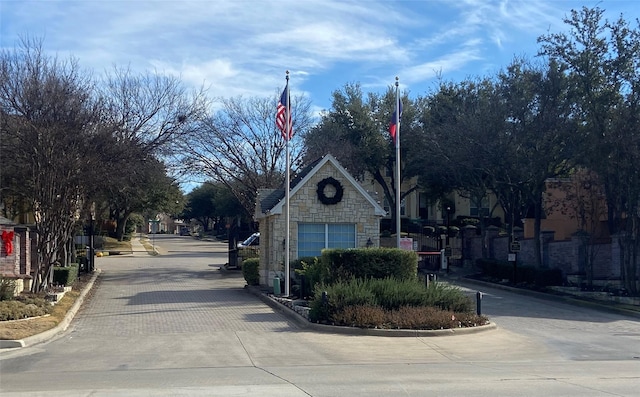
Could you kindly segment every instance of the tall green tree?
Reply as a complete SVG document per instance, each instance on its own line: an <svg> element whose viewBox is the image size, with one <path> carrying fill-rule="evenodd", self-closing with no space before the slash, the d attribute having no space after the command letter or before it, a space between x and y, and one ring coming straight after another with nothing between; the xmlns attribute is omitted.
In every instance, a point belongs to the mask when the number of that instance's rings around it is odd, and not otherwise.
<svg viewBox="0 0 640 397"><path fill-rule="evenodd" d="M225 217L234 217L243 211L242 206L230 190L223 184L215 182L206 182L191 191L186 197L187 203L183 213L185 219L195 220L203 226L205 232L209 232L213 228L218 230L221 223Z"/></svg>
<svg viewBox="0 0 640 397"><path fill-rule="evenodd" d="M501 168L505 171L501 182L508 188L496 191L503 201L511 200L516 190L520 193L524 206L533 210L534 220L535 259L538 265L542 264L540 236L543 213L543 197L548 179L566 175L574 164L573 158L579 150L580 144L576 134L577 124L573 114L573 99L568 80L563 66L552 60L548 64L532 65L523 60L516 60L498 75L498 85L502 103L505 108L505 129L502 133L505 144L502 159L511 160L510 164L503 163ZM513 229L515 214L511 211L512 219L508 221Z"/></svg>
<svg viewBox="0 0 640 397"><path fill-rule="evenodd" d="M395 109L395 90L390 88L383 96L371 93L365 97L359 84L347 84L340 90L333 91L332 108L323 114L320 121L304 138L304 162L309 163L329 153L333 155L350 173L359 178L369 175L381 186L392 213L393 226L396 218L395 209L395 146L388 132L388 128L392 113ZM415 143L416 123L416 109L406 93L402 95L403 109L400 138L401 142L401 182L412 178L418 174L413 161L418 157ZM401 200L418 188L416 184L405 191L401 192ZM388 180L387 175L392 176Z"/></svg>
<svg viewBox="0 0 640 397"><path fill-rule="evenodd" d="M139 158L127 164L126 172L120 172L111 176L108 184L103 185L103 196L109 207L110 218L116 222L115 238L121 241L125 238L126 226L130 216L135 213L167 213L175 215L179 213L179 206L183 200L179 185L175 179L167 175L167 170L163 163L157 160L152 156Z"/></svg>
<svg viewBox="0 0 640 397"><path fill-rule="evenodd" d="M505 129L505 110L501 103L496 85L490 78L473 80L469 79L458 83L448 82L441 82L437 90L426 97L424 110L421 114L422 133L420 142L423 151L420 184L428 187L432 190L434 199L442 200L455 189L463 196L469 198L476 208L483 208L482 203L495 188L497 173L501 171L496 163L497 153L502 153L499 143L498 134ZM493 207L488 214L480 214L480 221L481 234L485 233L485 217L492 217ZM487 255L486 246L483 245L483 255Z"/></svg>
<svg viewBox="0 0 640 397"><path fill-rule="evenodd" d="M541 45L540 53L556 61L566 69L576 96L574 114L579 123L579 138L584 144L584 155L579 159L583 165L598 174L604 187L607 201L609 232L618 237L623 287L636 294L640 289L638 284L640 241L640 175L637 171L637 165L640 158L640 137L637 132L640 126L640 28L637 21L633 27L621 17L614 21L605 20L603 8L584 8L574 11L564 20L569 32L547 34L538 38Z"/></svg>

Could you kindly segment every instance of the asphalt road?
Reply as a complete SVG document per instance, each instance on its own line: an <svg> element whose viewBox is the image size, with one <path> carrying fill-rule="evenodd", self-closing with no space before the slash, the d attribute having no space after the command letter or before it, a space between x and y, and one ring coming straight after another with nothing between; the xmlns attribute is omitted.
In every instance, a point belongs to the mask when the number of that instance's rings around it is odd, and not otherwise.
<svg viewBox="0 0 640 397"><path fill-rule="evenodd" d="M103 271L91 299L82 308L67 331L48 343L0 353L0 395L7 396L435 396L640 396L640 321L632 318L483 287L483 312L498 324L498 329L476 334L438 337L388 337L344 335L303 330L285 315L270 308L245 290L241 274L219 271L227 260L226 245L183 237L158 235L155 239L162 255L153 257L138 249L134 256L100 257L96 265ZM478 287L467 285L472 292Z"/></svg>

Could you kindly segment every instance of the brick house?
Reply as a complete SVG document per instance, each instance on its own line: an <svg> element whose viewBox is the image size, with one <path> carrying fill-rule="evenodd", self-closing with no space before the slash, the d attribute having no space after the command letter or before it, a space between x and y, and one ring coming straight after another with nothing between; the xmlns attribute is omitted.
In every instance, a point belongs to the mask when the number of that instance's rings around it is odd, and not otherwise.
<svg viewBox="0 0 640 397"><path fill-rule="evenodd" d="M3 238L0 241L0 275L4 278L15 280L16 284L15 295L26 289L30 289L32 260L31 254L32 250L32 241L29 235L30 231L28 227L22 226L4 217L0 217L0 234Z"/></svg>
<svg viewBox="0 0 640 397"><path fill-rule="evenodd" d="M318 256L323 248L351 248L373 246L379 246L380 218L386 215L386 211L367 192L337 161L334 157L328 154L308 166L292 179L290 186L290 260L307 256ZM273 277L284 269L286 224L285 219L285 190L281 189L262 189L258 192L255 215L255 219L259 222L261 283L269 286Z"/></svg>

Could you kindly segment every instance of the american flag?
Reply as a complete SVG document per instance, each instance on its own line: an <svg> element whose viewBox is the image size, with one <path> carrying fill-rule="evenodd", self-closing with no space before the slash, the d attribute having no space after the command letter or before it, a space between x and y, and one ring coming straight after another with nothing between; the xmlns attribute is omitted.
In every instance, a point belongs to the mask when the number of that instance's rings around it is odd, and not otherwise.
<svg viewBox="0 0 640 397"><path fill-rule="evenodd" d="M293 135L292 120L290 112L290 105L288 85L285 88L277 105L276 124L277 128L281 131L282 137L287 141L292 138ZM288 124L286 114L289 113L288 118Z"/></svg>

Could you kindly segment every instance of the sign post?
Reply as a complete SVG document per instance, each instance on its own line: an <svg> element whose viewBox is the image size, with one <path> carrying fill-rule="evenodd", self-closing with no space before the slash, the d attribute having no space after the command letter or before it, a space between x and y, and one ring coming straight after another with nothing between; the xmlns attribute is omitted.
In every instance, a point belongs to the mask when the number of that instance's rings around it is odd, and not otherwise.
<svg viewBox="0 0 640 397"><path fill-rule="evenodd" d="M519 251L520 253L521 248L520 243L515 237L514 239L510 245L510 249L511 253L509 253L508 258L509 262L513 262L513 284L515 285L517 282L517 255Z"/></svg>

